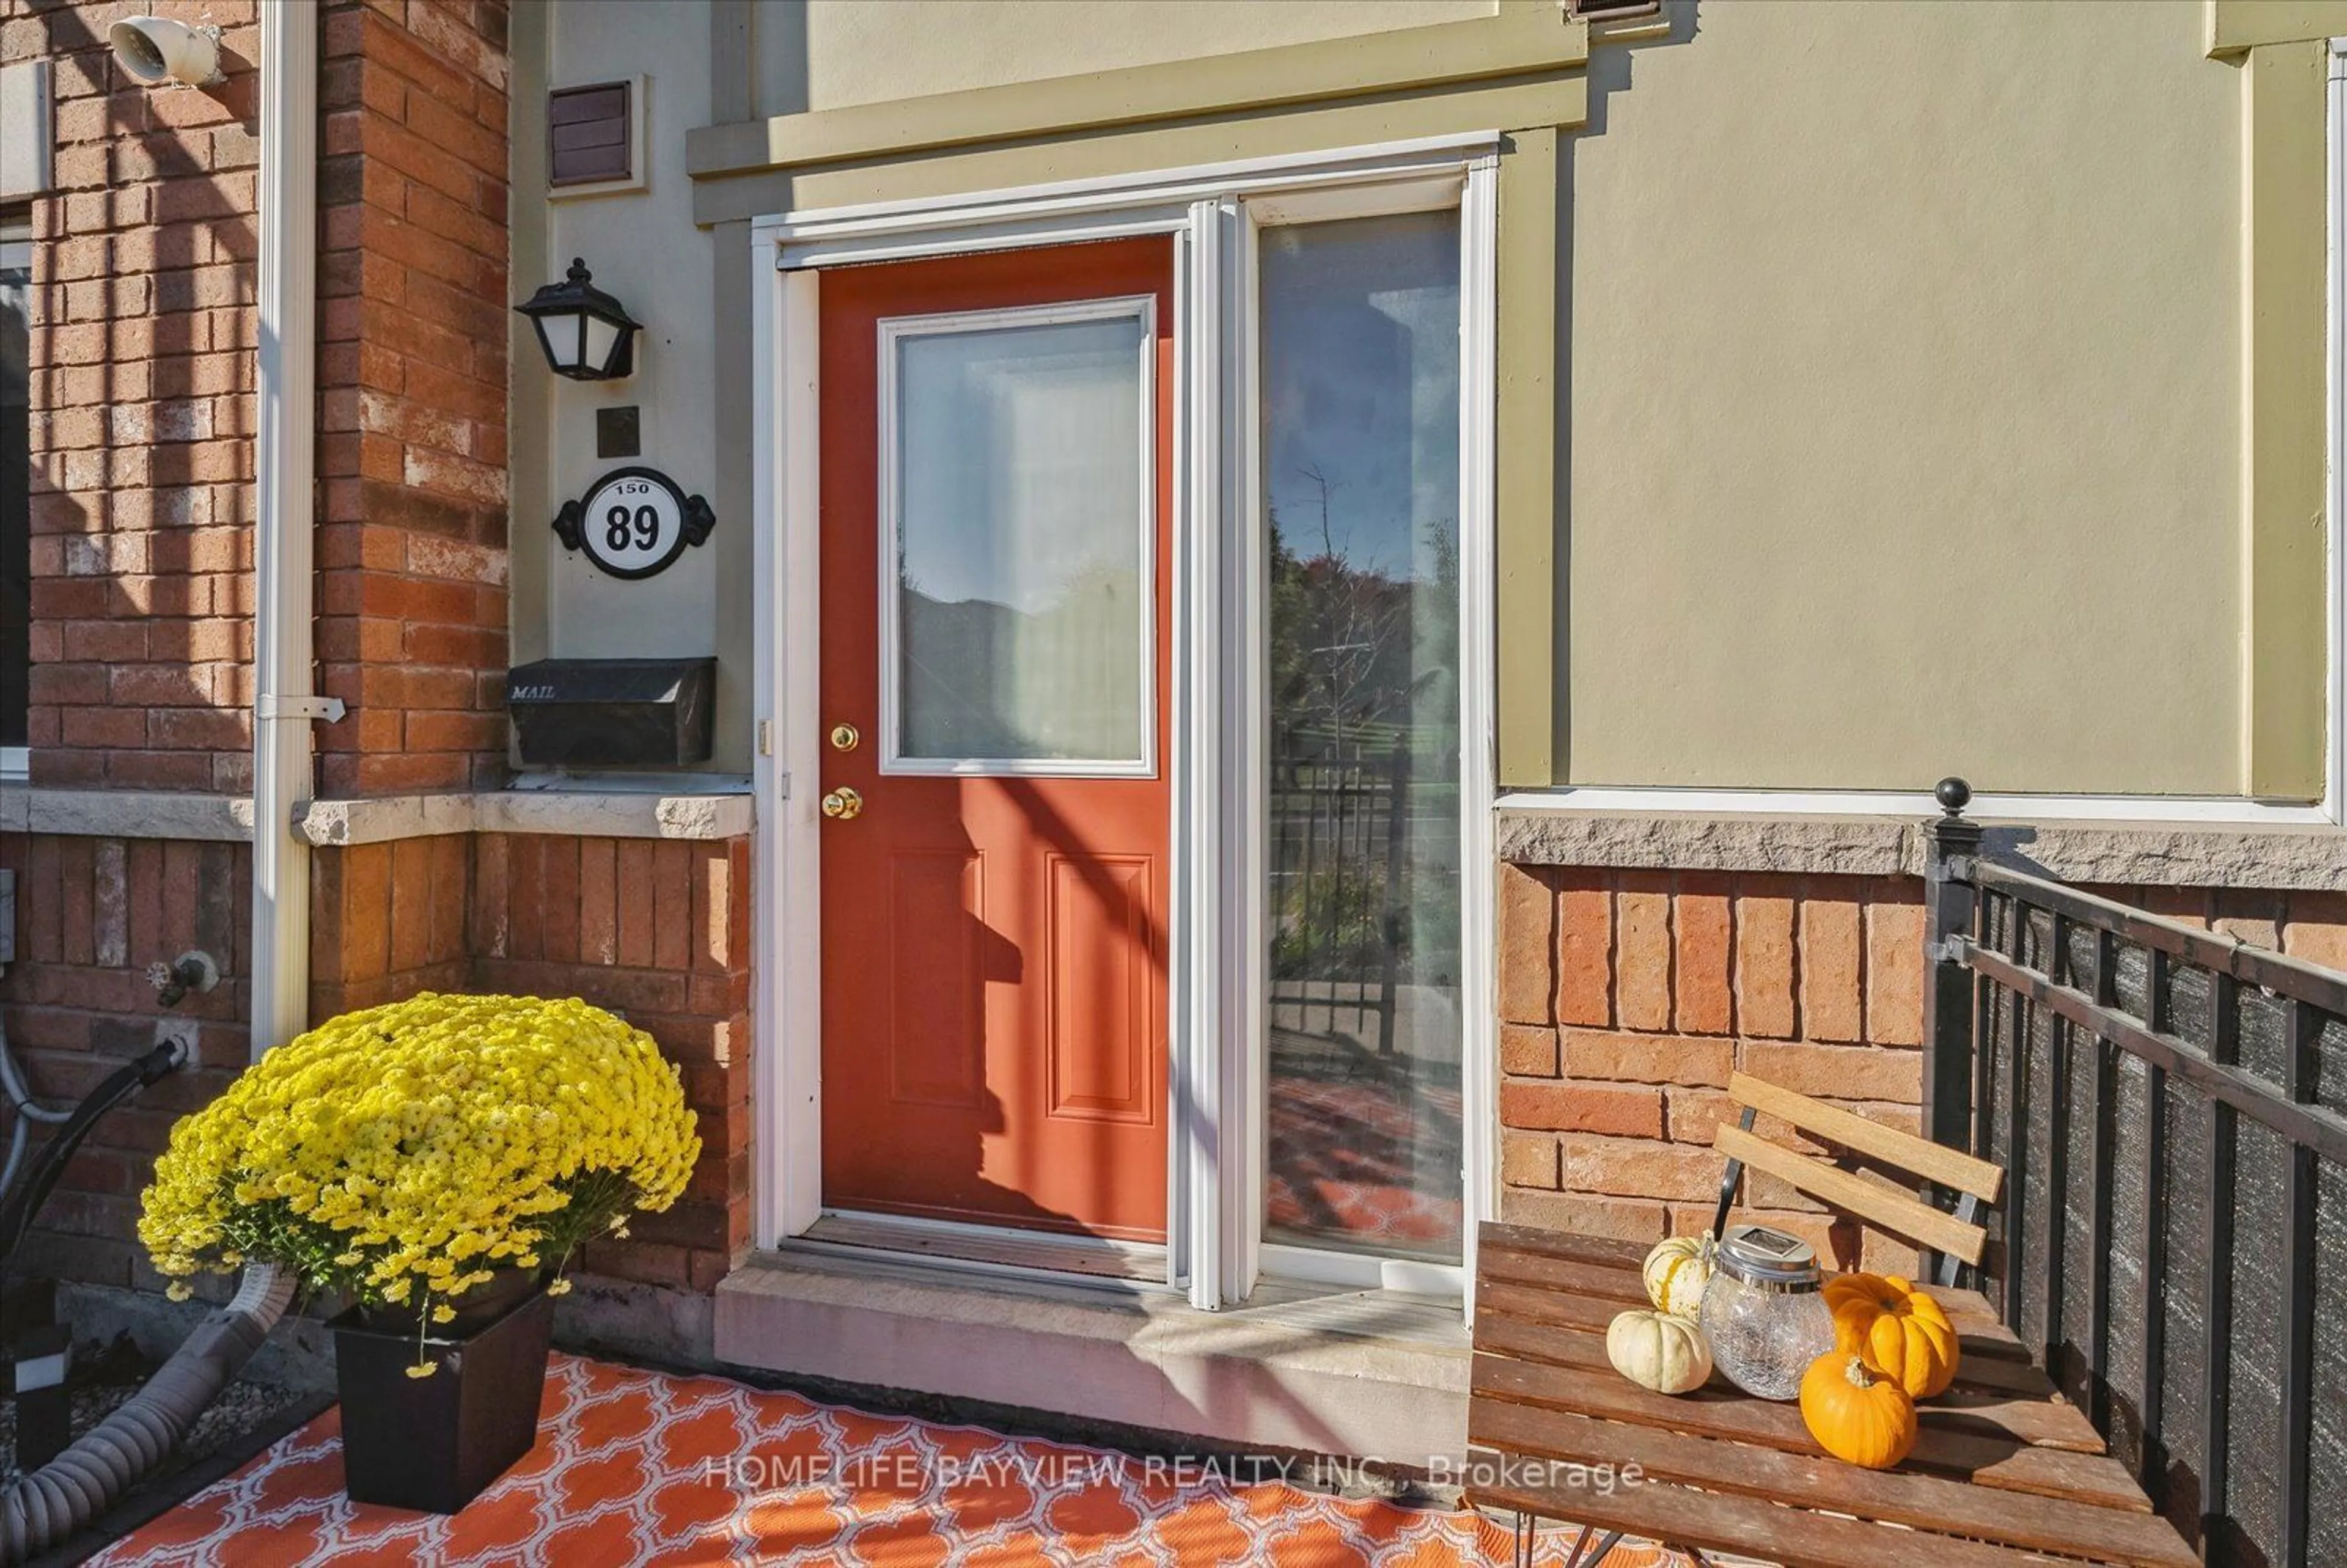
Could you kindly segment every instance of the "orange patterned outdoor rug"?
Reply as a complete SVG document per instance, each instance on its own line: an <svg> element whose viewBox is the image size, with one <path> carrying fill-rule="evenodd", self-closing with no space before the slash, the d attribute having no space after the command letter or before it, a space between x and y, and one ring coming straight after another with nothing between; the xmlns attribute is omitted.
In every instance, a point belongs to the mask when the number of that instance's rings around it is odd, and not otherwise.
<svg viewBox="0 0 2347 1568"><path fill-rule="evenodd" d="M1508 1562L1508 1532L1471 1514L1339 1500L1274 1481L1237 1484L1204 1468L828 1406L714 1378L668 1376L559 1355L550 1368L539 1443L515 1469L453 1520L348 1503L343 1497L336 1409L97 1557L108 1568L292 1568L295 1565L458 1565L836 1564L870 1568L1017 1568L1028 1564L1317 1568L1359 1563L1418 1568ZM1604 1568L1660 1568L1684 1560L1653 1546L1624 1544L1607 1556ZM1562 1562L1569 1535L1544 1537L1542 1563Z"/></svg>

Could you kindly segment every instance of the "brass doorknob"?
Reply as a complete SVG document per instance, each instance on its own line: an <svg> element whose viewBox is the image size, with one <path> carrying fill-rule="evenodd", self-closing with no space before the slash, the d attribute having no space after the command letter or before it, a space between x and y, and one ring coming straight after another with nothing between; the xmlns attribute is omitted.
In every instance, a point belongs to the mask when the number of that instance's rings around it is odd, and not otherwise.
<svg viewBox="0 0 2347 1568"><path fill-rule="evenodd" d="M862 813L865 802L859 793L852 787L842 786L828 793L821 799L820 809L825 817L842 821L852 820Z"/></svg>

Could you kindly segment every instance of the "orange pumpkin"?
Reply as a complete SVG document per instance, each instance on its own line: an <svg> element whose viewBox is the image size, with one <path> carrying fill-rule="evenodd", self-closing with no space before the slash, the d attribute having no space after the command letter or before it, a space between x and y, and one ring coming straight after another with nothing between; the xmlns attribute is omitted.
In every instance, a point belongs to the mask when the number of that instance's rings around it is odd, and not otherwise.
<svg viewBox="0 0 2347 1568"><path fill-rule="evenodd" d="M1912 1399L1895 1381L1869 1368L1860 1356L1839 1348L1815 1359L1802 1379L1798 1401L1807 1430L1828 1453L1854 1465L1881 1471L1897 1465L1911 1450L1917 1436L1917 1416Z"/></svg>
<svg viewBox="0 0 2347 1568"><path fill-rule="evenodd" d="M1957 1332L1939 1303L1903 1277L1860 1273L1834 1276L1824 1284L1824 1296L1836 1322L1838 1346L1863 1357L1870 1368L1897 1381L1911 1398L1925 1399L1944 1391L1953 1380L1961 1357Z"/></svg>

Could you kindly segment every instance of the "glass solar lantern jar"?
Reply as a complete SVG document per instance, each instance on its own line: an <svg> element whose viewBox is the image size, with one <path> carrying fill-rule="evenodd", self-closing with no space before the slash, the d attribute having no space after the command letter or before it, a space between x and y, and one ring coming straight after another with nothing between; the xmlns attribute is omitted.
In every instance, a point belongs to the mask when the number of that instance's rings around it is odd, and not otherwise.
<svg viewBox="0 0 2347 1568"><path fill-rule="evenodd" d="M1746 1392L1770 1400L1790 1401L1798 1396L1802 1377L1813 1361L1834 1348L1833 1318L1821 1293L1822 1276L1813 1249L1799 1238L1767 1226L1746 1225L1731 1227L1714 1253L1715 1272L1701 1303L1700 1322L1717 1369Z"/></svg>

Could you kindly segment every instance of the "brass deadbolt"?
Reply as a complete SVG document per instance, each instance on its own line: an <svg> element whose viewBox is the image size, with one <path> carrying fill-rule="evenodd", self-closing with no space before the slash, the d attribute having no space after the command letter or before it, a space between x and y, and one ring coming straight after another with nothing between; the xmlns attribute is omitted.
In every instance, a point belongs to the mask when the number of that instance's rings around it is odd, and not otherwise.
<svg viewBox="0 0 2347 1568"><path fill-rule="evenodd" d="M829 732L829 741L835 750L845 753L854 751L860 743L860 733L855 725L842 723L834 725Z"/></svg>

